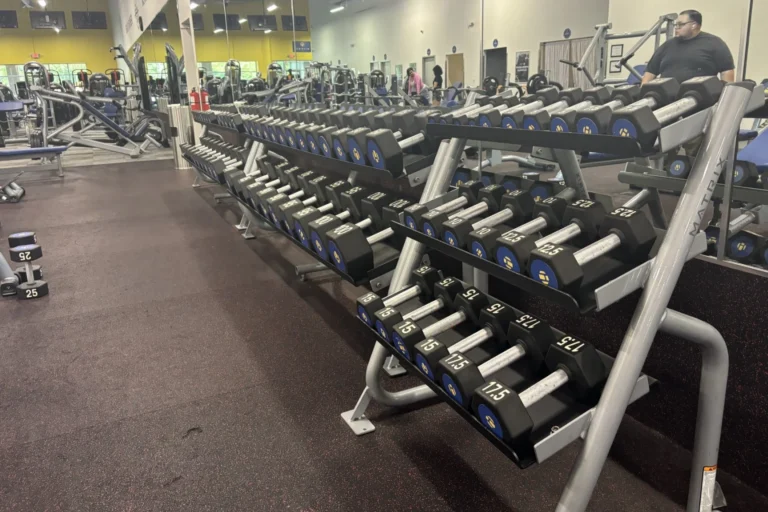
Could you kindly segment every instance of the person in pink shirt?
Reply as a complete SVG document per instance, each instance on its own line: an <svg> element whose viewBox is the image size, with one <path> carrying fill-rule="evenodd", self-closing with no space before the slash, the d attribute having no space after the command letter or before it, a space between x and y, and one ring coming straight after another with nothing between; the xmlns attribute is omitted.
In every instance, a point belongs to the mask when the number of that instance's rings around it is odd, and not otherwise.
<svg viewBox="0 0 768 512"><path fill-rule="evenodd" d="M424 86L422 79L418 73L412 68L408 68L407 71L408 82L408 86L407 91L409 95L419 95Z"/></svg>

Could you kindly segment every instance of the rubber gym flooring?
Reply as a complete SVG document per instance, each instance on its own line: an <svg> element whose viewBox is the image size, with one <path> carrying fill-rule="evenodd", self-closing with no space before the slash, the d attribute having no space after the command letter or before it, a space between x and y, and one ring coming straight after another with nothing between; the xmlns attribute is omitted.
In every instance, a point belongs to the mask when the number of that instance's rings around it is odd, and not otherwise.
<svg viewBox="0 0 768 512"><path fill-rule="evenodd" d="M376 433L356 438L338 415L353 406L364 386L364 371L374 340L351 315L352 300L362 293L327 272L301 284L292 267L309 259L277 234L260 233L260 238L246 243L232 226L238 220L230 205L214 205L211 188L191 189L192 171L174 171L170 160L67 169L67 178L26 183L27 195L20 204L0 206L1 238L15 231L35 230L45 253L41 263L52 293L40 301L1 300L0 314L0 510L27 511L206 511L413 511L478 510L534 512L554 510L580 444L575 444L541 466L521 471L444 404L401 411L371 405L368 415L376 425ZM589 511L677 511L683 508L609 459ZM386 383L391 390L415 384L416 378L405 377Z"/></svg>

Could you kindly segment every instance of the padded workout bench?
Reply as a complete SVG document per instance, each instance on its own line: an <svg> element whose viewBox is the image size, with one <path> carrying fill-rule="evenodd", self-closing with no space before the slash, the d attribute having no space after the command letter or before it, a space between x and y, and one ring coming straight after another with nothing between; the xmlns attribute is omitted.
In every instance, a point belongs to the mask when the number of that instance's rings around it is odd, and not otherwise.
<svg viewBox="0 0 768 512"><path fill-rule="evenodd" d="M745 148L739 151L737 159L751 162L756 165L760 174L763 174L768 168L768 130L764 130L760 133L753 131L746 131L742 136L745 140L752 139ZM750 136L754 134L754 139Z"/></svg>
<svg viewBox="0 0 768 512"><path fill-rule="evenodd" d="M9 149L7 148L0 149L0 161L15 160L38 157L45 158L51 158L56 160L57 177L64 177L63 167L61 161L61 154L69 148L66 146L52 146L50 147L20 148Z"/></svg>

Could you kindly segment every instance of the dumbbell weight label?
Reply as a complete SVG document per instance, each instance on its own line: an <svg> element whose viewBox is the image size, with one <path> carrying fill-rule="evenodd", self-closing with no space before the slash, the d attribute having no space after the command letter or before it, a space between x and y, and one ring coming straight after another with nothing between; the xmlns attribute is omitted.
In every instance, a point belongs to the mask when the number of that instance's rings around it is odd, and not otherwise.
<svg viewBox="0 0 768 512"><path fill-rule="evenodd" d="M27 298L34 298L38 297L38 290L36 289L27 289L29 290L25 290L26 299Z"/></svg>
<svg viewBox="0 0 768 512"><path fill-rule="evenodd" d="M427 266L423 266L418 268L413 272L419 275L423 275L426 274L432 270L432 267Z"/></svg>
<svg viewBox="0 0 768 512"><path fill-rule="evenodd" d="M403 335L407 335L419 328L417 325L410 321L406 321L397 327L392 340L396 348L406 357L410 359L410 355L407 347L404 342L402 338Z"/></svg>
<svg viewBox="0 0 768 512"><path fill-rule="evenodd" d="M487 307L485 311L494 315L498 314L506 308L501 304L499 303L495 303L488 307Z"/></svg>
<svg viewBox="0 0 768 512"><path fill-rule="evenodd" d="M540 320L536 318L526 314L525 314L518 318L515 323L524 327L529 330L533 329L535 327L540 324L542 324Z"/></svg>
<svg viewBox="0 0 768 512"><path fill-rule="evenodd" d="M385 319L397 313L397 311L391 307L387 307L377 312L377 316L380 318L376 320L375 326L378 333L384 340L389 341L388 333L380 319Z"/></svg>
<svg viewBox="0 0 768 512"><path fill-rule="evenodd" d="M570 205L573 207L583 209L588 209L592 208L595 204L597 204L595 201L579 199L580 200L575 201Z"/></svg>
<svg viewBox="0 0 768 512"><path fill-rule="evenodd" d="M640 211L627 208L620 207L610 213L610 215L618 217L626 218L630 218L639 213Z"/></svg>
<svg viewBox="0 0 768 512"><path fill-rule="evenodd" d="M570 336L565 336L557 342L557 346L561 347L564 350L569 352L575 354L579 353L586 345L586 343L574 337Z"/></svg>
<svg viewBox="0 0 768 512"><path fill-rule="evenodd" d="M495 381L490 381L487 385L481 388L481 392L494 401L498 401L503 399L507 396L511 394L511 390L505 386Z"/></svg>
<svg viewBox="0 0 768 512"><path fill-rule="evenodd" d="M539 252L550 256L554 256L558 254L564 250L563 246L559 246L554 244L546 244L540 248L539 247Z"/></svg>
<svg viewBox="0 0 768 512"><path fill-rule="evenodd" d="M358 301L362 304L358 306L358 317L368 325L371 326L372 324L372 320L365 311L364 306L374 301L379 299L378 295L372 292L370 292L359 298Z"/></svg>
<svg viewBox="0 0 768 512"><path fill-rule="evenodd" d="M451 366L455 370L459 370L470 364L470 361L460 354L457 353L452 355L445 359L445 363Z"/></svg>
<svg viewBox="0 0 768 512"><path fill-rule="evenodd" d="M31 257L31 252L27 251L23 251L18 253L19 260L22 262L27 261L29 261Z"/></svg>

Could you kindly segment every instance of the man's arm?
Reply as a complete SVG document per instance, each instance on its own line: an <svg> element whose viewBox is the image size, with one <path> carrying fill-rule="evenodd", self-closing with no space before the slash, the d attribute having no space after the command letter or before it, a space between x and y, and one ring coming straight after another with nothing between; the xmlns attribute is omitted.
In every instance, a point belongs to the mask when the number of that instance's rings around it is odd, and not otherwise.
<svg viewBox="0 0 768 512"><path fill-rule="evenodd" d="M656 78L656 75L647 71L646 71L643 76L641 81L642 85Z"/></svg>
<svg viewBox="0 0 768 512"><path fill-rule="evenodd" d="M736 70L732 69L730 70L724 71L720 73L720 77L722 81L729 82L734 82L735 80L735 71Z"/></svg>
<svg viewBox="0 0 768 512"><path fill-rule="evenodd" d="M733 82L735 79L735 66L733 57L728 47L722 39L718 38L718 43L715 47L714 56L715 62L720 73L720 78L727 82Z"/></svg>

